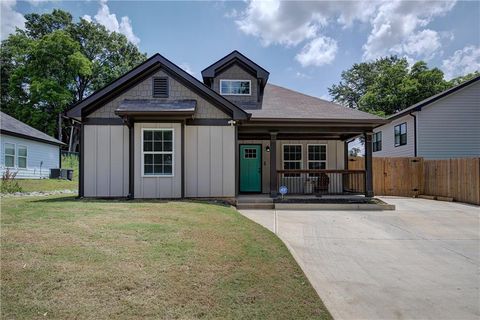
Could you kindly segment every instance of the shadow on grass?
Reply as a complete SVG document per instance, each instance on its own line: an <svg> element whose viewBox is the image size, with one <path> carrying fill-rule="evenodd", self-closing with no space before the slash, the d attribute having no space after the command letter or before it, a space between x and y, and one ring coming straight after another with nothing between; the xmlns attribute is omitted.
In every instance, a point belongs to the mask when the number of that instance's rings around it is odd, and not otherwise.
<svg viewBox="0 0 480 320"><path fill-rule="evenodd" d="M80 198L76 196L63 196L61 197L47 198L35 200L31 202L38 203L54 203L69 202L76 201L74 202L95 203L129 203L136 204L134 203L143 204L154 203L156 204L161 203L182 202L186 203L207 204L219 206L224 207L229 207L233 205L233 201L229 201L222 199L137 199L115 198Z"/></svg>

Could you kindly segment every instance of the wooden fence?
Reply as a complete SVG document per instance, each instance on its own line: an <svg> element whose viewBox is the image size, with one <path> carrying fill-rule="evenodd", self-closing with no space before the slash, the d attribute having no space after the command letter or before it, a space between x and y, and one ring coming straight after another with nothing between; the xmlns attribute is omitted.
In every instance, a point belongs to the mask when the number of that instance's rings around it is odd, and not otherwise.
<svg viewBox="0 0 480 320"><path fill-rule="evenodd" d="M458 201L480 205L480 158L465 158L442 160L426 160L422 158L404 157L394 157L390 158L376 157L373 160L373 178L374 194L379 195L410 196L427 195L448 197ZM364 169L364 158L360 157L350 157L348 169Z"/></svg>

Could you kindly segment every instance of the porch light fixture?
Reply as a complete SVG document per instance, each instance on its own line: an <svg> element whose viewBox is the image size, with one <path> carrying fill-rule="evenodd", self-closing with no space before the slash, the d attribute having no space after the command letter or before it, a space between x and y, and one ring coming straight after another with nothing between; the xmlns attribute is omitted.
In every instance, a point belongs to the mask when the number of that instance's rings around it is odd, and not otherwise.
<svg viewBox="0 0 480 320"><path fill-rule="evenodd" d="M267 145L265 149L267 151L265 152L270 152L270 146Z"/></svg>

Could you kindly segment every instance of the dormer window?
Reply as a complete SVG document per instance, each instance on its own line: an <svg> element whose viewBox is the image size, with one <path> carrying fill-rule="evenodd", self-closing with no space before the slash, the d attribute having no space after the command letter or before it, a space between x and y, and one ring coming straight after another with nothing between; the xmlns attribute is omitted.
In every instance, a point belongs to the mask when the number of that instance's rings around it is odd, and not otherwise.
<svg viewBox="0 0 480 320"><path fill-rule="evenodd" d="M166 77L154 77L153 80L153 90L152 90L154 99L155 98L168 98L169 94L168 78Z"/></svg>
<svg viewBox="0 0 480 320"><path fill-rule="evenodd" d="M251 95L251 81L249 80L231 80L221 79L220 82L220 94L223 95Z"/></svg>

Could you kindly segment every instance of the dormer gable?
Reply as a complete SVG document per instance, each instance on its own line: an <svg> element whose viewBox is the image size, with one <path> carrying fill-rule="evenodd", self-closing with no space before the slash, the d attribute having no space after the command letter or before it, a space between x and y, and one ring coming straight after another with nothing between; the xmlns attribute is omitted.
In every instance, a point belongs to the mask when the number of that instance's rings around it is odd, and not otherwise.
<svg viewBox="0 0 480 320"><path fill-rule="evenodd" d="M202 71L202 75L204 83L216 92L223 96L243 109L258 109L261 105L264 89L269 77L269 72L239 52L234 51L211 65Z"/></svg>

